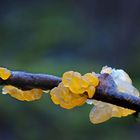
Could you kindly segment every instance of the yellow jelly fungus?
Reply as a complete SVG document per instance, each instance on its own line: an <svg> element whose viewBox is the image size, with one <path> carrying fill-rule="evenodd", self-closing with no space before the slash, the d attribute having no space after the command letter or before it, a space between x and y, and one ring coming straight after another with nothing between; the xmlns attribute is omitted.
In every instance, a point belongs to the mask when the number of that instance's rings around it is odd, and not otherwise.
<svg viewBox="0 0 140 140"><path fill-rule="evenodd" d="M24 91L13 86L9 86L11 85L7 86L4 86L3 88L3 92L1 93L6 94L8 94L13 97L19 100L24 101L32 101L40 99L42 95L42 90L40 89L35 89Z"/></svg>
<svg viewBox="0 0 140 140"><path fill-rule="evenodd" d="M89 115L90 121L94 124L96 124L101 123L110 119L111 117L112 110L111 109L109 105L107 104L104 105L100 103L100 104L97 105L92 108Z"/></svg>
<svg viewBox="0 0 140 140"><path fill-rule="evenodd" d="M102 102L100 101L96 101L96 104L94 99L93 104L95 105L91 110L89 115L90 121L94 124L98 124L106 121L113 117L118 117L118 118L127 116L135 112L135 111L121 107L107 103Z"/></svg>
<svg viewBox="0 0 140 140"><path fill-rule="evenodd" d="M92 98L95 92L95 87L93 86L89 86L87 90L85 91L88 93L88 97L91 98Z"/></svg>
<svg viewBox="0 0 140 140"><path fill-rule="evenodd" d="M112 117L125 117L134 113L136 111L125 108L121 107L115 105L113 108L112 113Z"/></svg>
<svg viewBox="0 0 140 140"><path fill-rule="evenodd" d="M94 106L90 112L89 116L90 120L93 124L96 124L101 123L108 120L113 117L124 117L134 113L136 111L125 108L114 105L107 103L99 101L93 100L90 101L94 104ZM116 84L117 88L117 90L123 94L125 94L125 92L134 96L139 97L139 92L132 84L132 82L129 76L125 71L121 70L111 69L113 68L109 67L106 66L102 68L101 74L106 73L110 74L111 75L113 79Z"/></svg>
<svg viewBox="0 0 140 140"><path fill-rule="evenodd" d="M82 82L81 78L81 74L77 72L69 71L70 72L65 72L63 75L62 80L62 84L63 82L64 86L69 88L73 93L77 94L81 94L85 91L81 88L81 80Z"/></svg>
<svg viewBox="0 0 140 140"><path fill-rule="evenodd" d="M88 85L91 85L95 87L98 86L99 82L99 80L95 74L93 73L88 73L83 76L85 80L90 84Z"/></svg>
<svg viewBox="0 0 140 140"><path fill-rule="evenodd" d="M11 75L11 74L10 70L6 69L7 68L0 67L0 78L4 79L2 80L7 80Z"/></svg>
<svg viewBox="0 0 140 140"><path fill-rule="evenodd" d="M95 73L88 73L82 76L80 73L72 71L68 71L63 74L62 81L58 86L51 90L51 98L54 103L58 105L59 103L60 105L60 106L66 109L70 109L77 106L84 104L86 102L87 98L92 98L99 83L99 81Z"/></svg>
<svg viewBox="0 0 140 140"><path fill-rule="evenodd" d="M99 79L97 77L94 73L88 73L82 76L80 73L71 71L66 72L64 73L62 78L62 82L64 86L69 88L71 92L75 93L76 94L84 94L86 91L88 94L88 98L92 98L95 92L95 88L97 87L99 83Z"/></svg>
<svg viewBox="0 0 140 140"><path fill-rule="evenodd" d="M77 106L79 106L85 103L87 99L87 95L83 94L78 94L80 95L71 92L69 89L70 88L64 87L63 83L61 83L57 86L59 87L54 87L56 88L52 89L50 93L52 101L56 104L58 105L58 104L63 108L67 109L71 109Z"/></svg>
<svg viewBox="0 0 140 140"><path fill-rule="evenodd" d="M83 78L86 79L84 80L88 82L88 86L86 90L87 94L88 92L88 97L91 98L92 98L95 92L95 87L97 87L99 83L99 80L94 73L88 73L84 75Z"/></svg>

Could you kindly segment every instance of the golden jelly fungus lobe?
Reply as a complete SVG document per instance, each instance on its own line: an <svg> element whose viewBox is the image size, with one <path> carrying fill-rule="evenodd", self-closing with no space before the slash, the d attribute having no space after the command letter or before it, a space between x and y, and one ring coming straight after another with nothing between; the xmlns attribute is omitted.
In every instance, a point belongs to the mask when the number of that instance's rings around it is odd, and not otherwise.
<svg viewBox="0 0 140 140"><path fill-rule="evenodd" d="M40 89L36 89L28 90L24 91L13 86L7 85L9 86L4 86L2 90L3 95L4 94L8 94L14 98L18 99L16 100L27 101L32 101L40 99L42 96L42 90Z"/></svg>
<svg viewBox="0 0 140 140"><path fill-rule="evenodd" d="M95 88L94 86L89 86L87 90L85 91L88 93L88 97L91 98L92 98L94 94L96 89Z"/></svg>
<svg viewBox="0 0 140 140"><path fill-rule="evenodd" d="M81 94L85 91L81 88L81 81L82 83L81 74L77 72L69 71L70 72L66 72L63 74L62 81L62 82L64 86L69 88L73 93L77 94Z"/></svg>
<svg viewBox="0 0 140 140"><path fill-rule="evenodd" d="M91 110L89 115L90 121L94 124L98 124L106 121L113 117L118 117L118 118L127 116L135 112L135 111L121 107L107 103L102 102L100 101L96 101L97 102L99 103L97 105L95 102L95 99L93 102L94 106Z"/></svg>
<svg viewBox="0 0 140 140"><path fill-rule="evenodd" d="M99 79L98 78L95 74L96 73L88 73L82 76L80 73L72 71L69 71L64 73L62 78L62 82L64 86L65 87L69 88L69 89L72 93L79 94L84 94L86 91L88 95L88 98L92 98L95 92L95 88L97 87L99 83Z"/></svg>
<svg viewBox="0 0 140 140"><path fill-rule="evenodd" d="M98 86L99 82L99 81L96 75L94 74L96 73L88 73L83 76L83 77L89 84L90 85L94 86L94 87Z"/></svg>
<svg viewBox="0 0 140 140"><path fill-rule="evenodd" d="M56 105L60 105L63 108L67 109L71 109L77 106L83 105L86 101L87 99L87 95L83 94L76 94L70 91L69 88L64 86L62 82L58 85L58 86L51 90L51 93L50 91L51 98L54 104L55 103Z"/></svg>
<svg viewBox="0 0 140 140"><path fill-rule="evenodd" d="M91 110L89 115L90 119L90 121L94 124L102 123L103 122L108 120L113 117L124 117L134 113L136 111L128 109L114 105L108 103L100 102L102 101L90 100L86 101L91 104L91 103L95 105L94 106L92 110ZM110 74L112 77L114 81L117 86L117 90L123 94L124 93L125 95L125 92L134 96L139 97L139 92L132 84L132 82L129 76L125 71L116 69L112 69L111 67L104 66L101 72L101 74L106 73Z"/></svg>
<svg viewBox="0 0 140 140"><path fill-rule="evenodd" d="M106 105L99 103L98 105L94 106L91 110L89 116L91 117L89 117L91 122L95 124L96 124L106 121L111 118L111 116L112 110L108 104L104 104Z"/></svg>
<svg viewBox="0 0 140 140"><path fill-rule="evenodd" d="M7 68L0 67L0 78L4 80L7 80L11 75L10 69L9 71Z"/></svg>

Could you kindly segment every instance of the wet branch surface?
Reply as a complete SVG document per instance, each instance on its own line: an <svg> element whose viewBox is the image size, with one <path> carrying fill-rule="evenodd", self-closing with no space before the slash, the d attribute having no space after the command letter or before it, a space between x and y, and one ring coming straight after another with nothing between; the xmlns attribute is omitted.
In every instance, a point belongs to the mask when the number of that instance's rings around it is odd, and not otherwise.
<svg viewBox="0 0 140 140"><path fill-rule="evenodd" d="M98 86L95 94L93 97L93 99L113 104L119 106L134 110L135 110L138 112L140 112L140 98L130 95L127 93L122 93L117 91L116 86L111 76L107 74L101 74L99 77L100 82L99 86ZM36 74L19 71L12 71L12 73L9 79L5 80L2 80L0 77L0 85L12 85L23 90L29 90L35 88L39 88L45 90L49 90L57 86L61 82L61 78L59 78L59 77L46 74Z"/></svg>

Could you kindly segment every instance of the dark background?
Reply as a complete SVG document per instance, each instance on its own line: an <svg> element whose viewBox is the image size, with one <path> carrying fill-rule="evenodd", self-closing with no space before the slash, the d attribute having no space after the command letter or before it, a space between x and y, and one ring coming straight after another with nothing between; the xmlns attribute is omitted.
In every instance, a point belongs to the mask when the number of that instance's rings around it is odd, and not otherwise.
<svg viewBox="0 0 140 140"><path fill-rule="evenodd" d="M12 70L23 70L33 72L46 73L61 76L65 71L74 70L83 73L94 71L99 72L104 65L106 65L117 68L121 68L128 72L133 80L135 86L139 88L140 80L140 58L140 0L135 0L69 0L65 1L61 0L12 0L0 0L0 65L8 68ZM120 119L114 118L102 124L96 125L91 124L88 117L91 106L87 105L71 110L65 110L55 105L51 102L49 94L44 94L42 99L34 102L21 102L8 96L1 95L0 100L0 140L48 140L52 139L63 140L87 140L91 139L96 140L134 140L140 138L140 122L133 116Z"/></svg>

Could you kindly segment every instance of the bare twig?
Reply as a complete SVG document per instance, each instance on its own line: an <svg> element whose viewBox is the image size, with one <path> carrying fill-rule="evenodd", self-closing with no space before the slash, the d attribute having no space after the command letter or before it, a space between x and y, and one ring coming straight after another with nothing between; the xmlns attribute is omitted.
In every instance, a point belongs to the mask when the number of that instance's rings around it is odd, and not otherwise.
<svg viewBox="0 0 140 140"><path fill-rule="evenodd" d="M53 88L57 86L61 82L61 78L54 76L46 74L36 74L30 73L19 71L12 71L11 75L9 79L5 80L0 79L0 85L12 85L19 88L23 90L29 90L35 88L39 88L44 90L48 90Z"/></svg>
<svg viewBox="0 0 140 140"><path fill-rule="evenodd" d="M99 86L98 86L95 94L93 97L94 99L102 101L116 105L130 109L131 109L135 110L139 112L140 110L140 98L130 95L126 93L121 93L117 91L116 86L111 76L107 74L102 74L99 76L100 82ZM17 71L12 71L12 73L9 79L5 80L0 79L0 85L12 85L19 88L23 90L27 90L35 88L39 88L44 90L48 90L53 88L57 86L61 82L61 78L54 76L46 74L34 74L25 72Z"/></svg>

